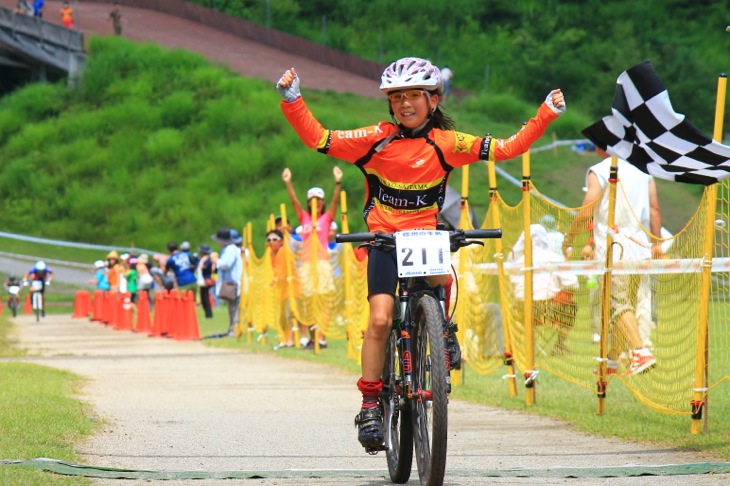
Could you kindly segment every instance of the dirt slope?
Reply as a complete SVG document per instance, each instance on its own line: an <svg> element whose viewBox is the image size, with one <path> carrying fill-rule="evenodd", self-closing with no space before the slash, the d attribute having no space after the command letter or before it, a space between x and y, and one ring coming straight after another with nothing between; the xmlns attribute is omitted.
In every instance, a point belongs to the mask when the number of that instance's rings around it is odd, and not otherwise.
<svg viewBox="0 0 730 486"><path fill-rule="evenodd" d="M190 21L153 11L122 6L121 11L126 22L123 26L123 36L136 41L148 41L172 48L180 48L199 53L211 60L226 65L245 76L272 81L272 87L286 68L295 67L301 78L303 89L331 90L338 92L347 92L370 97L380 97L377 81L338 70L329 66L273 49ZM93 35L113 35L113 28L108 16L111 9L110 4L87 2L70 2L75 8L76 28L87 37ZM55 0L46 0L44 20L60 24L60 10L62 2ZM15 9L16 0L0 0L0 6Z"/></svg>

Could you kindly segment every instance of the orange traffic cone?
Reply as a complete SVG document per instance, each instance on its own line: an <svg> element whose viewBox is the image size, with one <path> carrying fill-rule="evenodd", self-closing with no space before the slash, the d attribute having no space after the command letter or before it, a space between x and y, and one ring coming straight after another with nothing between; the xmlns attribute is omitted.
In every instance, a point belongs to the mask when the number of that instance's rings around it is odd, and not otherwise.
<svg viewBox="0 0 730 486"><path fill-rule="evenodd" d="M121 302L118 293L114 292L108 292L108 301L107 303L109 315L109 326L114 329L118 328L119 324Z"/></svg>
<svg viewBox="0 0 730 486"><path fill-rule="evenodd" d="M152 327L152 335L158 337L162 336L163 330L164 308L164 292L156 291L154 299L154 307Z"/></svg>
<svg viewBox="0 0 730 486"><path fill-rule="evenodd" d="M31 293L29 292L26 296L26 298L24 306L24 313L27 314L32 314L33 312L31 300Z"/></svg>
<svg viewBox="0 0 730 486"><path fill-rule="evenodd" d="M179 332L175 337L181 340L196 339L200 338L195 307L195 297L192 289L184 292L180 303L181 317L179 327Z"/></svg>
<svg viewBox="0 0 730 486"><path fill-rule="evenodd" d="M131 294L127 291L119 300L120 305L119 310L119 323L117 329L122 330L133 330L133 308L131 300Z"/></svg>
<svg viewBox="0 0 730 486"><path fill-rule="evenodd" d="M143 290L138 293L137 315L136 332L148 334L152 333L150 318L149 295L147 291Z"/></svg>
<svg viewBox="0 0 730 486"><path fill-rule="evenodd" d="M171 319L173 300L172 291L165 290L156 294L161 297L159 302L156 302L154 315L155 335L160 336L166 336L171 337Z"/></svg>
<svg viewBox="0 0 730 486"><path fill-rule="evenodd" d="M77 290L75 294L74 307L72 318L76 318L87 317L89 313L90 301L90 292L82 290Z"/></svg>
<svg viewBox="0 0 730 486"><path fill-rule="evenodd" d="M169 293L168 303L166 316L167 328L167 333L168 337L176 338L180 334L182 321L181 303L182 305L181 296L177 289L172 289Z"/></svg>
<svg viewBox="0 0 730 486"><path fill-rule="evenodd" d="M109 291L103 293L102 298L102 306L101 321L106 325L110 325L112 318L112 305L114 298L114 294Z"/></svg>
<svg viewBox="0 0 730 486"><path fill-rule="evenodd" d="M92 311L91 320L97 322L103 321L102 320L104 297L104 293L100 290L96 290L94 293Z"/></svg>

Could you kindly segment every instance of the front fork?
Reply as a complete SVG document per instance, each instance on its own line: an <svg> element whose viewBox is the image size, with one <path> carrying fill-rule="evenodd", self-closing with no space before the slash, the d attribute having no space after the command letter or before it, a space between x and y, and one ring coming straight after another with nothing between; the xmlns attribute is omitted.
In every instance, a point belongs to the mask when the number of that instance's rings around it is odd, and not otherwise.
<svg viewBox="0 0 730 486"><path fill-rule="evenodd" d="M408 399L414 399L413 379L412 374L413 370L412 363L412 343L411 332L413 325L413 319L408 308L409 291L402 291L399 296L400 318L399 324L400 334L399 346L400 350L401 368L403 370L405 395ZM450 369L450 354L448 346L448 335L447 324L444 318L443 332L444 348L445 349L444 358L446 363L448 394L451 390ZM442 309L443 316L446 316L445 305L445 292L443 286L439 286L434 289L435 295ZM415 396L420 401L428 401L432 400L431 390L415 390ZM399 321L395 317L394 322Z"/></svg>

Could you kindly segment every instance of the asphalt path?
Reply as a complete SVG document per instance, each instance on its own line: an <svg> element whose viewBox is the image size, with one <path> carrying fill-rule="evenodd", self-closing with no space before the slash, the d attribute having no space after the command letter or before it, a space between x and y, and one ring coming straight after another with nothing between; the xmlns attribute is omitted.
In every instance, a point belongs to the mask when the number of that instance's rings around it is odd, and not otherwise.
<svg viewBox="0 0 730 486"><path fill-rule="evenodd" d="M83 466L167 473L166 485L228 484L232 481L270 485L316 484L389 485L384 454L369 457L357 443L353 419L359 405L356 377L321 364L288 359L272 354L210 348L200 341L183 342L114 330L85 319L72 319L67 315L50 315L38 324L28 316L18 316L14 333L19 344L31 356L0 359L31 362L71 371L86 378L80 399L90 405L89 410L101 424L99 432L77 447ZM605 468L616 467L625 472L628 465L666 466L718 462L716 458L649 445L591 437L560 421L452 400L449 406L449 435L446 485L503 484L605 484L605 475L627 476ZM614 477L610 484L672 485L716 484L730 475L678 474L648 477ZM150 479L93 479L96 484L148 484ZM182 479L195 470L208 479ZM415 470L409 484L418 484Z"/></svg>

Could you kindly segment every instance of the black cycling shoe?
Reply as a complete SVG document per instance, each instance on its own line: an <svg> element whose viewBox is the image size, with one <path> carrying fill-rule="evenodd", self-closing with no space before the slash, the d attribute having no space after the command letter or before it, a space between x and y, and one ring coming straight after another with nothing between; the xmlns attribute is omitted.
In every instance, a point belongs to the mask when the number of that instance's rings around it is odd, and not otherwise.
<svg viewBox="0 0 730 486"><path fill-rule="evenodd" d="M462 357L460 346L456 334L458 330L458 324L450 320L446 325L445 347L448 351L449 363L449 370L460 370Z"/></svg>
<svg viewBox="0 0 730 486"><path fill-rule="evenodd" d="M384 440L382 412L378 406L373 408L363 409L355 416L355 424L358 428L358 441L368 452L382 450Z"/></svg>

